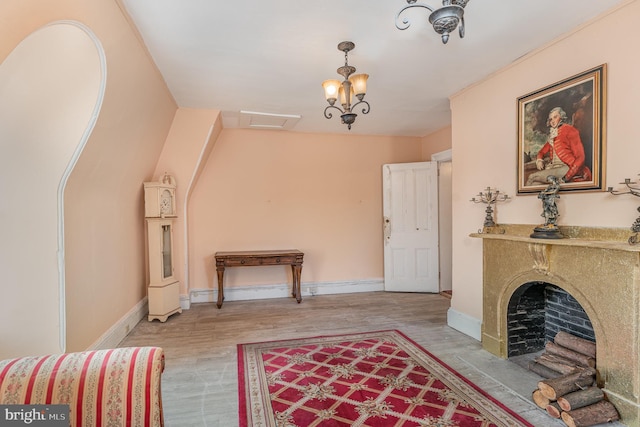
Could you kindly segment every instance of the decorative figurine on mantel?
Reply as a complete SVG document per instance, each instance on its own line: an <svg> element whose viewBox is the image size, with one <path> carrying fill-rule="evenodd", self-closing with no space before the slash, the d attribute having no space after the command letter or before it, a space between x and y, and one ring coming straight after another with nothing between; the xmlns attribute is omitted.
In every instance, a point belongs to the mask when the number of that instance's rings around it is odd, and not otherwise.
<svg viewBox="0 0 640 427"><path fill-rule="evenodd" d="M494 211L491 205L495 205L499 202L510 201L510 197L506 194L502 193L497 189L492 189L491 187L487 187L484 192L480 192L469 201L476 203L483 203L487 205L485 212L486 214L483 229L478 231L478 233L495 234L504 234L505 230L497 225L494 220Z"/></svg>
<svg viewBox="0 0 640 427"><path fill-rule="evenodd" d="M625 178L623 184L627 187L628 191L617 191L612 188L614 187L608 187L607 190L610 193L614 195L629 194L640 197L640 188L631 186L637 184L636 182L632 182L629 178ZM630 230L635 233L629 237L628 242L631 245L635 245L639 243L638 233L640 233L640 215L632 225ZM640 212L640 206L636 209Z"/></svg>
<svg viewBox="0 0 640 427"><path fill-rule="evenodd" d="M557 219L559 215L557 204L556 202L560 197L558 193L560 189L560 183L559 178L553 175L549 175L547 178L548 186L538 194L538 198L542 200L543 211L541 216L545 218L545 222L544 224L534 228L534 232L529 236L533 238L550 239L562 239L564 237L557 225Z"/></svg>

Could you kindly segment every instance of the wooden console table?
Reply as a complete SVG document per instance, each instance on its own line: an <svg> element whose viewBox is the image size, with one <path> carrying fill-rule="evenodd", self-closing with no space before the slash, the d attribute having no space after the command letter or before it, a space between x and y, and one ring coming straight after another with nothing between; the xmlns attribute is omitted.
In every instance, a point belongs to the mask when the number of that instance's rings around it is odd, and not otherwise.
<svg viewBox="0 0 640 427"><path fill-rule="evenodd" d="M300 304L301 300L300 280L304 253L296 249L289 250L240 251L228 252L216 252L215 255L218 284L218 290L217 307L221 308L224 300L223 285L224 272L226 267L264 266L277 265L290 265L292 270L293 278L292 291L292 295Z"/></svg>

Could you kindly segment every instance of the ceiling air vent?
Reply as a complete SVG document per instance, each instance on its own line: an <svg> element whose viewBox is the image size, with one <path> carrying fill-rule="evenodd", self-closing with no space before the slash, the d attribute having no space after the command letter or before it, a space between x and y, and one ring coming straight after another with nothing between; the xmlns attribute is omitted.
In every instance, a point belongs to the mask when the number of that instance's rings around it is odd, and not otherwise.
<svg viewBox="0 0 640 427"><path fill-rule="evenodd" d="M239 126L242 128L263 129L282 130L289 130L293 128L302 117L298 115L276 114L247 111L240 111L240 115Z"/></svg>

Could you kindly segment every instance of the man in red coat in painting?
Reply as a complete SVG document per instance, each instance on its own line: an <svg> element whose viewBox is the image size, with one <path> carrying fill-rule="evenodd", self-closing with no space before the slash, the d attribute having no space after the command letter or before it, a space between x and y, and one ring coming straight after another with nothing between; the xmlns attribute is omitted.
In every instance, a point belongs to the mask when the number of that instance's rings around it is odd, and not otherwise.
<svg viewBox="0 0 640 427"><path fill-rule="evenodd" d="M555 176L562 182L590 181L592 177L590 169L585 164L585 157L584 148L578 130L574 127L566 123L568 117L562 108L557 107L551 110L549 114L548 123L550 130L549 136L547 141L537 154L536 165L538 171L531 174L527 181L527 185L534 185L538 183L546 183L549 175Z"/></svg>

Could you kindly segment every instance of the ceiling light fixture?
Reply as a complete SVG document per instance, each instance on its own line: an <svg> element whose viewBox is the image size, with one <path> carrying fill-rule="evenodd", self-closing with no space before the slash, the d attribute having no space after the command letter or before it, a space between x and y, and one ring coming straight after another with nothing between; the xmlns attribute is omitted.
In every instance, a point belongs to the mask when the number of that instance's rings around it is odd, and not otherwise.
<svg viewBox="0 0 640 427"><path fill-rule="evenodd" d="M327 110L334 108L341 112L342 124L347 124L349 131L357 116L358 115L352 112L355 107L360 104L364 104L362 111L363 115L369 113L370 109L369 103L363 100L366 93L366 83L368 78L368 74L361 74L351 75L356 71L355 67L348 65L348 52L355 48L355 44L349 41L345 41L338 44L338 50L343 51L345 56L345 65L337 69L337 73L344 77L344 81L334 80L327 80L322 83L325 93L325 97L329 104L324 111L325 118L330 119L334 116ZM334 105L339 96L342 109ZM353 105L354 94L358 101Z"/></svg>
<svg viewBox="0 0 640 427"><path fill-rule="evenodd" d="M410 25L409 20L405 18L400 22L400 15L406 10L415 7L421 7L427 9L432 13L429 16L429 21L433 26L434 30L441 35L443 44L446 44L449 39L449 34L454 31L459 23L459 32L460 38L464 38L465 33L464 20L464 8L470 0L442 0L443 7L435 9L425 4L415 2L418 0L406 0L409 5L402 8L396 16L396 27L401 30L407 29Z"/></svg>

